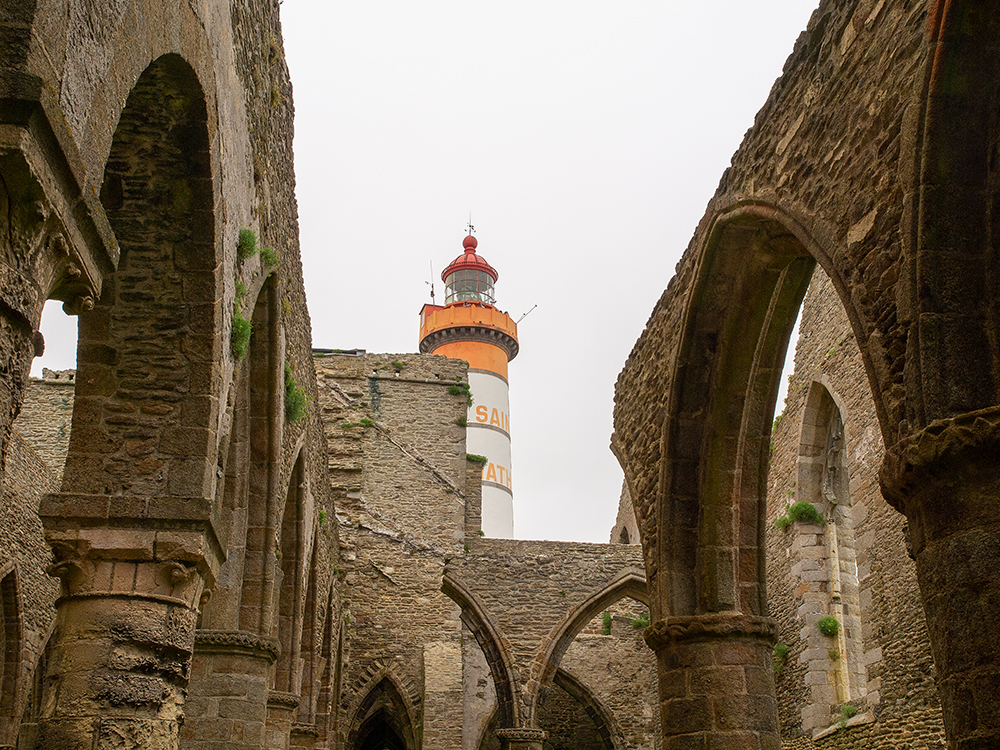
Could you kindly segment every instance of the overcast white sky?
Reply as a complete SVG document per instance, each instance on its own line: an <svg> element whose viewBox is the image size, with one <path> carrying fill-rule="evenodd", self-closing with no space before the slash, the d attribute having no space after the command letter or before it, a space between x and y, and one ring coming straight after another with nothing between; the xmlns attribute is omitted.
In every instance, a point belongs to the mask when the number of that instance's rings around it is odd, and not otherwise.
<svg viewBox="0 0 1000 750"><path fill-rule="evenodd" d="M539 305L519 326L520 353L510 367L515 533L520 538L606 542L616 513L622 473L608 447L611 432L614 382L730 160L807 21L817 0L675 0L450 2L285 0L281 7L285 50L294 88L297 184L302 252L315 346L397 353L417 351L419 307L428 300L431 262L441 302L440 271L461 252L470 211L482 254L498 271L497 305L515 318ZM72 358L37 362L34 368L72 366Z"/></svg>

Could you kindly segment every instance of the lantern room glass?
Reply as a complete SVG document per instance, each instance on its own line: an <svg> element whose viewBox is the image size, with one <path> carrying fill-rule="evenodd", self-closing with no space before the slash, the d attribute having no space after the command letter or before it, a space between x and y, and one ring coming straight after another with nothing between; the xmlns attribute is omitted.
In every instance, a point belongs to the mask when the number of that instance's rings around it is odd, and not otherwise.
<svg viewBox="0 0 1000 750"><path fill-rule="evenodd" d="M485 272L469 269L455 271L446 277L446 304L461 301L473 301L485 303L492 305L495 303L493 278Z"/></svg>

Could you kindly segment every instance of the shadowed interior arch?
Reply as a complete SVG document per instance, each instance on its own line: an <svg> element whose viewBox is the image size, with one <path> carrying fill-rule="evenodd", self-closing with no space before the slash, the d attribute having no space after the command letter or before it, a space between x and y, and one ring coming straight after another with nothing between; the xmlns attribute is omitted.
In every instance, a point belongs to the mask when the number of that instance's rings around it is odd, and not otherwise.
<svg viewBox="0 0 1000 750"><path fill-rule="evenodd" d="M359 705L354 715L345 747L349 750L416 750L417 746L414 730L409 711L398 687L389 675L385 675L372 686Z"/></svg>
<svg viewBox="0 0 1000 750"><path fill-rule="evenodd" d="M442 582L441 590L461 607L463 624L470 629L486 658L495 687L497 698L497 709L496 714L499 727L509 727L518 726L519 711L515 695L515 684L512 678L512 668L506 656L507 651L502 648L499 633L488 614L475 597L459 582L452 579L446 574Z"/></svg>
<svg viewBox="0 0 1000 750"><path fill-rule="evenodd" d="M583 709L595 726L596 731L602 741L604 750L615 750L616 747L623 746L615 730L612 718L608 712L584 685L575 677L564 669L560 668L555 671L554 684L563 690L577 702Z"/></svg>
<svg viewBox="0 0 1000 750"><path fill-rule="evenodd" d="M545 694L551 684L563 657L575 638L592 619L614 603L624 598L633 598L649 606L649 598L645 578L637 571L626 571L589 596L585 601L573 608L554 631L543 648L533 668L537 676L537 695L532 702L532 706L544 701Z"/></svg>
<svg viewBox="0 0 1000 750"><path fill-rule="evenodd" d="M193 70L181 57L169 53L151 63L136 82L118 122L104 174L101 200L122 252L118 269L107 277L94 310L80 315L77 378L72 432L63 480L64 492L151 498L171 496L209 499L214 488L215 439L218 405L213 386L220 363L222 317L216 298L219 263L216 252L213 186L205 95ZM148 515L209 514L206 503L189 503L174 510L151 503Z"/></svg>

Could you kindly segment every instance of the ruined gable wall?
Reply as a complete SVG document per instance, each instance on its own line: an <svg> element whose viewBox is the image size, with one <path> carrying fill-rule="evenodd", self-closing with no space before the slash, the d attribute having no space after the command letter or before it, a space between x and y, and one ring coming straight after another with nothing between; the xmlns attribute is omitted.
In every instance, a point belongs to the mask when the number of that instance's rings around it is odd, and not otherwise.
<svg viewBox="0 0 1000 750"><path fill-rule="evenodd" d="M640 539L633 504L627 485L623 480L615 524L612 528L609 541L613 544L619 543L640 544Z"/></svg>
<svg viewBox="0 0 1000 750"><path fill-rule="evenodd" d="M877 477L883 449L870 390L855 339L830 279L817 269L803 307L799 338L785 406L773 433L774 448L768 480L768 590L771 616L779 621L779 641L791 648L787 662L776 676L784 747L888 748L892 747L943 747L943 726L928 638L912 560L908 558L904 530L905 518L887 505L880 493ZM853 702L860 713L870 712L874 722L813 742L803 732L803 709L812 705L811 686L823 674L809 666L829 658L821 648L807 653L804 643L815 629L815 611L810 596L825 596L830 586L830 540L821 527L795 523L784 531L774 525L790 503L809 499L797 483L800 436L811 416L805 406L812 382L821 381L842 403L850 493L849 522L853 526L860 607L859 616L867 681L864 699ZM842 572L849 574L856 561L848 553L841 558ZM821 728L834 724L836 718L827 714Z"/></svg>
<svg viewBox="0 0 1000 750"><path fill-rule="evenodd" d="M476 520L481 488L480 468L465 460L465 429L457 424L466 412L466 399L448 393L449 386L466 381L467 364L440 356L331 354L315 358L322 415L330 446L329 478L336 498L342 548L341 574L346 584L344 681L340 704L342 741L362 722L361 705L376 681L388 674L400 690L416 732L421 732L425 748L460 748L462 740L462 641L458 607L440 591L444 561L464 548L467 508Z"/></svg>

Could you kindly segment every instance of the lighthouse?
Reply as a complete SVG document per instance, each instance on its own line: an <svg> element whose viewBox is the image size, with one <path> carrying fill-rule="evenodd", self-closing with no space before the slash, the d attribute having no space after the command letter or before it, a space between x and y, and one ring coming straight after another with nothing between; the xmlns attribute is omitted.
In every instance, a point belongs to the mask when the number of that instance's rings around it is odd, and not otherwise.
<svg viewBox="0 0 1000 750"><path fill-rule="evenodd" d="M482 487L482 529L486 536L497 538L511 538L513 534L513 518L508 371L508 364L518 353L517 325L510 317L495 306L494 286L499 274L477 251L478 241L471 233L463 240L463 253L448 265L441 276L445 286L445 305L424 304L420 316L420 352L437 354L469 362L468 380L473 401L467 413L467 453L485 456Z"/></svg>

